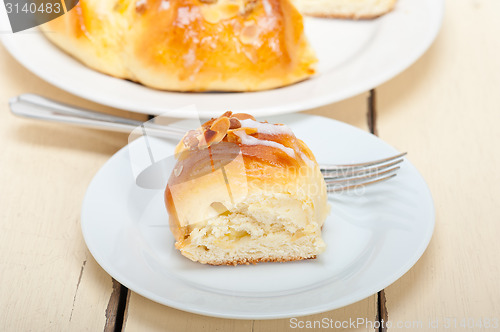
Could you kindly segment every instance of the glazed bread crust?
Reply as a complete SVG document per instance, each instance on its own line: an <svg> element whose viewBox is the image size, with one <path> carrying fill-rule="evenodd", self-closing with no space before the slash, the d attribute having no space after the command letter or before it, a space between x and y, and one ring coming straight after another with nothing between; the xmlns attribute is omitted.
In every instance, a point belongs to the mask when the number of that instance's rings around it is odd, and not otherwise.
<svg viewBox="0 0 500 332"><path fill-rule="evenodd" d="M49 40L88 66L105 74L138 82L153 88L176 91L254 91L285 86L305 79L314 74L317 60L304 35L302 16L288 0L137 0L81 0L70 12L40 27Z"/></svg>

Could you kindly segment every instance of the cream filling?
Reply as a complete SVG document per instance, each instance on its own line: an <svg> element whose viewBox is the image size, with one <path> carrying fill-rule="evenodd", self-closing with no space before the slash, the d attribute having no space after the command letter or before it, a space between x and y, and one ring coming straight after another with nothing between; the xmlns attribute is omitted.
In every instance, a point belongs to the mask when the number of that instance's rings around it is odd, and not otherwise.
<svg viewBox="0 0 500 332"><path fill-rule="evenodd" d="M229 212L225 215L221 215L210 220L205 226L195 227L191 232L189 237L180 244L180 249L183 255L195 261L199 261L203 263L228 262L240 259L261 259L268 258L275 259L295 257L306 258L314 256L324 251L325 245L321 237L321 231L319 225L315 223L308 223L300 227L289 220L268 220L260 221L246 214Z"/></svg>

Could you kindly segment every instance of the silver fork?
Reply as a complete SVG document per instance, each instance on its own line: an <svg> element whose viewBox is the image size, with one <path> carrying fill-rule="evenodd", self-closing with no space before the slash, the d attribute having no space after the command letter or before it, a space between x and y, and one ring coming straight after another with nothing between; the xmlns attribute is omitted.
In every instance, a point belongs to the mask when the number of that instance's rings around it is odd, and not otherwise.
<svg viewBox="0 0 500 332"><path fill-rule="evenodd" d="M404 152L390 157L361 163L342 165L330 165L320 164L320 169L325 179L328 192L339 192L373 184L388 180L396 176L401 164L404 160L404 156L408 153Z"/></svg>
<svg viewBox="0 0 500 332"><path fill-rule="evenodd" d="M140 127L145 128L143 122L121 117L97 112L64 104L33 94L24 94L10 99L9 103L12 113L18 116L56 122L66 123L99 129L125 132L130 133ZM328 192L339 192L388 180L396 176L406 153L402 153L391 157L356 164L340 165L334 165L320 164L320 168L327 184ZM148 121L147 130L148 135L178 140L184 136L186 130L172 125L160 125Z"/></svg>

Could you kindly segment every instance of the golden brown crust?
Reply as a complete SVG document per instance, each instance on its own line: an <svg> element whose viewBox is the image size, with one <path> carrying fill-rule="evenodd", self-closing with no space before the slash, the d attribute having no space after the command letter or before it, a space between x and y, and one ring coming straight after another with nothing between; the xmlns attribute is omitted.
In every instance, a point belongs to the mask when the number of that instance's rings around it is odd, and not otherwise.
<svg viewBox="0 0 500 332"><path fill-rule="evenodd" d="M218 153L223 148L215 145L220 142L227 143L234 143L237 153L241 152L248 162L252 159L261 161L273 166L291 168L303 166L307 161L315 161L314 156L308 147L290 131L287 127L280 124L270 124L266 122L258 122L249 114L232 114L232 112L227 112L217 118L213 118L203 124L198 129L189 131L177 146L176 153L181 161L186 160L192 151L197 153L203 158L195 158L200 161L211 153ZM213 151L202 151L208 147L215 147ZM234 128L230 127L235 120L238 125ZM226 144L224 148L231 148L231 144ZM268 127L263 130L258 129L263 126ZM262 144L265 142L271 142L271 144ZM182 177L178 180L185 181Z"/></svg>
<svg viewBox="0 0 500 332"><path fill-rule="evenodd" d="M145 0L139 1L123 0L82 0L69 13L43 26L42 30L48 32L47 37L57 45L89 66L112 76L126 78L154 88L179 91L251 91L274 88L298 82L314 74L315 57L304 36L302 16L288 0L240 0L234 1L220 0L208 3L197 0Z"/></svg>
<svg viewBox="0 0 500 332"><path fill-rule="evenodd" d="M309 257L298 257L270 258L248 259L243 259L214 263L216 262L208 262L207 264L216 266L227 265L231 265L235 266L240 265L247 265L260 263L265 262L278 262L282 263L286 262L303 260L310 259L316 259L316 255L313 255Z"/></svg>

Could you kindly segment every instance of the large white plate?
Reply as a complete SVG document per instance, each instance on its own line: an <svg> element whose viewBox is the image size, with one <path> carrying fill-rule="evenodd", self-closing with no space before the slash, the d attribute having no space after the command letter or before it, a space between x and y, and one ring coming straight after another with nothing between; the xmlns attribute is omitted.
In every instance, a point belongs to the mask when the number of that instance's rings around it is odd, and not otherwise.
<svg viewBox="0 0 500 332"><path fill-rule="evenodd" d="M204 117L215 116L226 110L251 113L257 116L266 116L305 110L341 100L368 90L388 80L405 69L420 57L436 37L440 27L444 9L443 0L399 0L394 11L376 20L360 21L306 18L306 33L319 58L318 74L311 79L291 86L262 92L244 93L185 93L158 91L127 81L110 77L89 69L54 46L40 33L35 31L13 34L6 33L0 34L2 41L11 54L24 66L45 80L62 89L89 100L127 110L152 114L161 114L167 112L169 116L180 117L188 116L178 108L195 105ZM1 31L10 30L5 14L0 5Z"/></svg>
<svg viewBox="0 0 500 332"><path fill-rule="evenodd" d="M182 256L174 248L174 240L169 228L162 190L148 190L136 186L129 157L130 145L114 155L97 174L89 186L82 208L82 229L87 246L99 264L113 277L132 290L154 301L189 312L226 318L259 319L281 318L318 313L341 307L365 298L388 286L411 268L423 253L431 238L434 226L434 211L431 195L422 177L410 162L404 161L397 178L366 188L365 193L357 192L331 196L332 211L323 228L323 236L328 249L315 260L283 263L264 263L247 266L209 266L193 262ZM320 117L295 114L269 120L288 124L298 136L304 138L321 163L359 162L394 155L396 150L375 136L340 122ZM163 143L166 150L173 154L174 143Z"/></svg>

